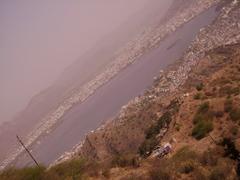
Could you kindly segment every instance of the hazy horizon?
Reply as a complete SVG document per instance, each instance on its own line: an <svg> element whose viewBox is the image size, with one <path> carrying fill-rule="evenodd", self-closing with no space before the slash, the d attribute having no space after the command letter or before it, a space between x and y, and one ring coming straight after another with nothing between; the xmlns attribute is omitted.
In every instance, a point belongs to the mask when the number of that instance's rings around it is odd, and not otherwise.
<svg viewBox="0 0 240 180"><path fill-rule="evenodd" d="M95 0L78 0L67 1L63 0L39 1L22 0L21 2L14 0L10 1L5 0L0 2L0 21L1 25L0 34L0 69L0 82L2 86L0 96L0 123L11 120L15 114L24 109L33 96L50 86L58 78L65 68L69 66L85 52L93 47L97 42L123 24L138 12L144 9L146 3L150 3L146 0L133 0L130 2L126 0L117 1L105 0L104 2Z"/></svg>

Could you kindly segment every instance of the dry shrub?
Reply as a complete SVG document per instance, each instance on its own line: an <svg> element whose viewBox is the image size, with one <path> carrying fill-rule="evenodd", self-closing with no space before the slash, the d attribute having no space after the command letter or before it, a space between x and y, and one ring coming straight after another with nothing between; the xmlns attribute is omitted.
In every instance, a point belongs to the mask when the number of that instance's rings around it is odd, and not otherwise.
<svg viewBox="0 0 240 180"><path fill-rule="evenodd" d="M162 180L167 179L171 179L179 175L179 173L183 173L187 174L193 172L197 166L197 165L195 162L198 158L197 154L188 147L184 147L177 151L175 155L174 155L169 159L160 159L152 160L151 163L151 167L153 167L149 172L149 177L150 175L151 179L158 179Z"/></svg>
<svg viewBox="0 0 240 180"><path fill-rule="evenodd" d="M204 166L215 166L217 164L218 156L217 152L215 150L211 149L212 150L208 150L204 152L203 152L199 158L199 162Z"/></svg>
<svg viewBox="0 0 240 180"><path fill-rule="evenodd" d="M210 175L209 179L212 180L223 180L227 179L227 178L232 170L232 164L234 164L230 161L232 160L226 159L219 159L217 165L218 166L213 167L213 168Z"/></svg>
<svg viewBox="0 0 240 180"><path fill-rule="evenodd" d="M115 167L129 167L127 166L134 167L138 167L139 165L139 160L138 156L137 156L133 154L124 154L120 155L115 155L117 156L113 157L112 162L112 166Z"/></svg>
<svg viewBox="0 0 240 180"><path fill-rule="evenodd" d="M196 167L196 166L193 160L186 160L188 161L184 161L183 164L182 162L179 168L179 172L181 173L188 174L192 172L193 172Z"/></svg>
<svg viewBox="0 0 240 180"><path fill-rule="evenodd" d="M152 180L170 180L171 178L170 174L171 176L171 173L167 171L165 170L167 169L161 168L155 168L149 171L149 175L151 179Z"/></svg>
<svg viewBox="0 0 240 180"><path fill-rule="evenodd" d="M195 169L193 173L193 179L196 180L208 180L208 173L205 169L201 168L200 169L199 167Z"/></svg>

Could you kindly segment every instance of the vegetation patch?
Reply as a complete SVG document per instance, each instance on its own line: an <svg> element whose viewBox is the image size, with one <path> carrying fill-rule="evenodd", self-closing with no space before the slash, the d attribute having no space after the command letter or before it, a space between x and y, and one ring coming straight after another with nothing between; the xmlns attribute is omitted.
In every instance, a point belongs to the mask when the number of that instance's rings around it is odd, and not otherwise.
<svg viewBox="0 0 240 180"><path fill-rule="evenodd" d="M184 162L180 165L179 172L181 173L188 174L194 171L195 167L195 164L193 160L188 160Z"/></svg>
<svg viewBox="0 0 240 180"><path fill-rule="evenodd" d="M199 91L203 90L204 86L204 84L202 83L200 83L196 85L197 92L198 91Z"/></svg>
<svg viewBox="0 0 240 180"><path fill-rule="evenodd" d="M190 179L210 179L215 180L222 179L226 179L234 166L234 161L230 160L231 159L220 157L223 155L218 153L219 149L213 149L205 151L203 154L199 154L192 150L186 146L177 151L175 155L170 158L165 159L157 159L152 162L152 168L149 172L149 176L153 179L162 179L166 178L175 179L189 179L187 177L191 177Z"/></svg>
<svg viewBox="0 0 240 180"><path fill-rule="evenodd" d="M203 96L202 93L199 92L194 95L194 99L197 100L202 99Z"/></svg>
<svg viewBox="0 0 240 180"><path fill-rule="evenodd" d="M188 147L186 146L177 151L175 155L168 159L157 159L153 160L151 168L152 167L153 167L149 172L149 176L153 179L165 180L166 179L174 179L175 175L179 173L180 174L188 174L193 172L197 168L197 164L196 165L195 160L197 163L198 156L197 154Z"/></svg>
<svg viewBox="0 0 240 180"><path fill-rule="evenodd" d="M151 126L150 127L145 133L145 138L144 142L140 145L139 150L140 155L146 157L151 154L151 153L159 142L157 138L156 137L160 132L161 129L166 128L167 128L172 120L172 118L173 114L177 112L179 109L179 105L178 101L173 100L167 108L168 110L158 119L156 123Z"/></svg>
<svg viewBox="0 0 240 180"><path fill-rule="evenodd" d="M155 137L151 137L153 138L147 139L143 142L139 148L139 154L142 156L147 157L149 154L150 156L150 154L158 144L159 142Z"/></svg>
<svg viewBox="0 0 240 180"><path fill-rule="evenodd" d="M203 138L210 132L213 130L213 125L212 120L214 116L214 112L210 111L210 109L209 102L205 102L201 104L198 109L197 112L194 117L193 120L194 125L195 125L192 131L192 136L198 140L202 139Z"/></svg>
<svg viewBox="0 0 240 180"><path fill-rule="evenodd" d="M175 127L176 131L180 131L181 127L181 124L177 123L176 122Z"/></svg>
<svg viewBox="0 0 240 180"><path fill-rule="evenodd" d="M213 130L213 125L212 121L206 121L202 120L198 122L195 126L192 131L192 136L196 138L198 140L202 139L203 138L210 132Z"/></svg>
<svg viewBox="0 0 240 180"><path fill-rule="evenodd" d="M45 168L41 166L42 167L30 167L19 169L11 168L4 171L0 173L0 179L3 180L34 180L40 180L44 179L45 173L44 175Z"/></svg>
<svg viewBox="0 0 240 180"><path fill-rule="evenodd" d="M139 165L139 161L137 156L132 154L124 154L120 155L121 154L117 155L113 158L112 162L112 166L115 167L129 167L127 166L134 167L138 167Z"/></svg>
<svg viewBox="0 0 240 180"><path fill-rule="evenodd" d="M160 130L168 125L171 121L171 116L170 112L167 112L163 114L159 119L156 124L152 125L146 132L146 139L149 139L155 136L160 133Z"/></svg>
<svg viewBox="0 0 240 180"><path fill-rule="evenodd" d="M198 109L197 113L200 114L200 113L205 114L209 111L209 102L205 102L201 104Z"/></svg>

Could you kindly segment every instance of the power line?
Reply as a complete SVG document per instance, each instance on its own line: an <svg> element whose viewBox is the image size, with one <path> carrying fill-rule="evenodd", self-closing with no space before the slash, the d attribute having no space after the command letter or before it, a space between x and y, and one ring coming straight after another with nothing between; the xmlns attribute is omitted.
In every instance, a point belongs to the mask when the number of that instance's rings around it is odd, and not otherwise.
<svg viewBox="0 0 240 180"><path fill-rule="evenodd" d="M16 135L17 139L24 148L31 158L35 163L38 167L40 167L37 161L36 160L27 148L19 137L20 136Z"/></svg>

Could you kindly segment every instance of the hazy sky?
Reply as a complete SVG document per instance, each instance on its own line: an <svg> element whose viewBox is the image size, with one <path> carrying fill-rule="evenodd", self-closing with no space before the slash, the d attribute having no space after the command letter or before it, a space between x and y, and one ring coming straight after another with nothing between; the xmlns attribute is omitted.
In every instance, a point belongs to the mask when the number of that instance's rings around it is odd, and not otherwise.
<svg viewBox="0 0 240 180"><path fill-rule="evenodd" d="M145 3L150 0L0 0L0 94L0 122L8 120L25 106L32 96L41 90L49 86L60 74L63 70L79 57L84 52L95 44L102 37L112 31L138 11L143 8Z"/></svg>

